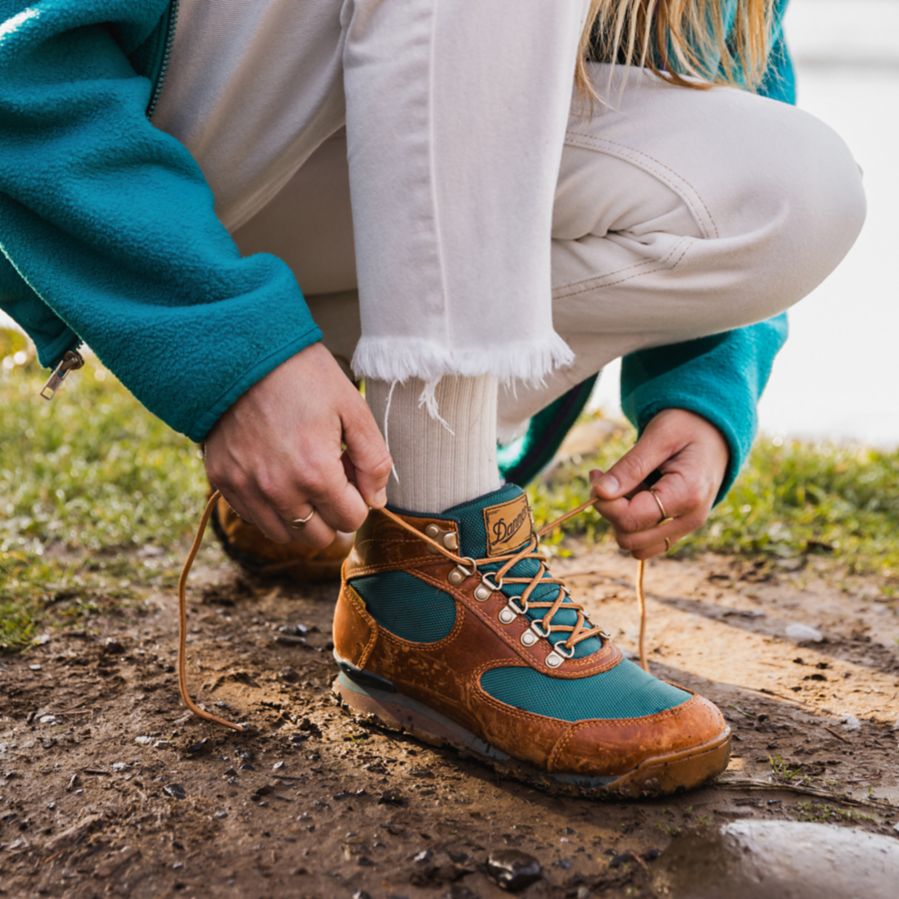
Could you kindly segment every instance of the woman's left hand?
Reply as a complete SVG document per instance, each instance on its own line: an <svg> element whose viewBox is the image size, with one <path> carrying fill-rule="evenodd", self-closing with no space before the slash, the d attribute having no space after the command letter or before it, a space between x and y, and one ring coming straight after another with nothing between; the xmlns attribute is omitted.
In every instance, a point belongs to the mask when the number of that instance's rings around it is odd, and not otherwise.
<svg viewBox="0 0 899 899"><path fill-rule="evenodd" d="M595 507L612 525L619 545L640 561L664 553L679 539L702 525L708 516L723 480L729 459L729 449L720 431L704 418L685 409L665 409L652 418L634 447L604 474L599 471L591 472L592 493L599 499ZM644 482L655 471L662 475L649 487Z"/></svg>

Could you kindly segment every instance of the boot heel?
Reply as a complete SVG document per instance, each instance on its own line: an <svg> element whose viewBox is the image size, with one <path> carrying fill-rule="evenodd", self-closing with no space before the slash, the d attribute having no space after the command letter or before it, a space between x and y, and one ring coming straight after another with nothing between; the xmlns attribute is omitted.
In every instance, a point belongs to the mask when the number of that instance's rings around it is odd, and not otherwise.
<svg viewBox="0 0 899 899"><path fill-rule="evenodd" d="M506 761L509 756L449 719L409 697L399 693L386 681L389 686L387 690L373 684L373 678L365 672L353 671L349 674L347 666L341 665L341 672L333 683L333 690L341 703L354 717L378 724L389 729L407 733L433 746L450 746L462 752L495 761Z"/></svg>

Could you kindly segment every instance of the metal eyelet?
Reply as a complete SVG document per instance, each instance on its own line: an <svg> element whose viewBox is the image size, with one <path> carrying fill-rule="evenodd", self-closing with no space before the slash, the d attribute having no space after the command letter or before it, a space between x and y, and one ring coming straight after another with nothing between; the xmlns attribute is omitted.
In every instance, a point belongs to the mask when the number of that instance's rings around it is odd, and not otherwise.
<svg viewBox="0 0 899 899"><path fill-rule="evenodd" d="M501 583L498 584L492 580L489 572L482 574L481 583L474 589L474 596L476 600L483 602L489 599L493 592L498 592L501 588Z"/></svg>
<svg viewBox="0 0 899 899"><path fill-rule="evenodd" d="M442 539L444 533L437 524L432 523L427 525L424 531L425 535L436 541ZM432 545L428 544L426 547L426 552L437 555L439 551Z"/></svg>
<svg viewBox="0 0 899 899"><path fill-rule="evenodd" d="M455 531L449 531L444 533L442 539L444 547L449 550L454 552L458 550L459 547L458 536Z"/></svg>
<svg viewBox="0 0 899 899"><path fill-rule="evenodd" d="M450 584L457 586L463 582L466 579L467 575L463 569L459 567L456 567L449 572L448 576L448 580Z"/></svg>
<svg viewBox="0 0 899 899"><path fill-rule="evenodd" d="M520 641L524 646L533 646L539 639L529 627L521 634Z"/></svg>
<svg viewBox="0 0 899 899"><path fill-rule="evenodd" d="M555 650L553 650L545 657L545 664L551 668L558 668L563 664L564 660L563 656L557 654Z"/></svg>
<svg viewBox="0 0 899 899"><path fill-rule="evenodd" d="M544 627L540 620L536 620L531 623L531 628L539 638L548 638L550 634L550 630Z"/></svg>
<svg viewBox="0 0 899 899"><path fill-rule="evenodd" d="M572 659L575 653L575 647L568 645L566 641L559 641L554 645L553 650L556 653L560 655L565 659Z"/></svg>
<svg viewBox="0 0 899 899"><path fill-rule="evenodd" d="M504 624L509 624L513 622L517 616L525 614L530 606L526 600L523 605L519 605L517 601L522 598L519 596L513 596L508 599L507 605L501 609L498 616L500 621Z"/></svg>
<svg viewBox="0 0 899 899"><path fill-rule="evenodd" d="M483 573L481 579L483 584L493 591L499 591L502 587L502 579L496 582L491 578L491 572Z"/></svg>
<svg viewBox="0 0 899 899"><path fill-rule="evenodd" d="M470 570L460 563L450 571L447 577L449 583L454 586L457 586L477 571L475 560L470 557L465 557L462 561L470 564Z"/></svg>

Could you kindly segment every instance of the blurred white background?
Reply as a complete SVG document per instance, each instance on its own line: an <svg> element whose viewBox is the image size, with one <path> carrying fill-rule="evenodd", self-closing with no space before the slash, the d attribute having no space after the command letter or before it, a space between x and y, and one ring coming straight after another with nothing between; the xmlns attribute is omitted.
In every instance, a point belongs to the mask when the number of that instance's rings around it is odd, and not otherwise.
<svg viewBox="0 0 899 899"><path fill-rule="evenodd" d="M868 202L868 219L860 239L836 273L791 311L791 335L777 362L759 411L761 428L769 434L855 440L889 447L899 443L899 250L899 162L899 0L792 0L786 19L786 31L797 69L799 104L835 128L848 143L863 170ZM607 370L591 402L613 413L618 410L618 365Z"/></svg>

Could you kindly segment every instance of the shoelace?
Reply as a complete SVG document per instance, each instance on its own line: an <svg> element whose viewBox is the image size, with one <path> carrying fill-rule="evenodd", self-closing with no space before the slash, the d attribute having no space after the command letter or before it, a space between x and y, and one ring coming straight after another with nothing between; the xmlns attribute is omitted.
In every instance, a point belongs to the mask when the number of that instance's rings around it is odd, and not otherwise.
<svg viewBox="0 0 899 899"><path fill-rule="evenodd" d="M403 529L430 545L434 550L455 563L464 579L477 572L481 573L481 585L490 591L498 591L505 584L526 584L521 594L510 601L516 601L515 614L523 614L530 609L546 609L542 619L534 619L531 627L539 637L547 638L554 633L566 633L567 637L551 647L562 659L571 658L578 643L593 637L610 638L601 628L589 624L581 606L571 599L563 579L543 576L547 573L546 557L537 551L539 539L594 505L597 500L591 498L539 529L521 549L514 553L477 559L456 554L385 507L379 511ZM220 494L216 489L208 499L195 536L183 566L178 585L179 623L177 665L179 693L185 706L198 717L239 732L245 731L245 726L222 717L201 707L191 698L187 682L186 659L187 627L187 581ZM649 670L645 652L646 610L644 587L645 561L638 560L635 587L639 609L639 655L641 668ZM525 559L537 560L539 568L534 575L526 577L508 576L508 572ZM541 585L559 586L558 594L554 600L530 601L531 594ZM560 608L576 612L577 618L573 625L554 624L553 619ZM500 563L500 567L494 571L478 572L481 566ZM534 627L539 621L540 629Z"/></svg>

